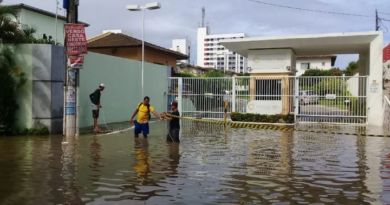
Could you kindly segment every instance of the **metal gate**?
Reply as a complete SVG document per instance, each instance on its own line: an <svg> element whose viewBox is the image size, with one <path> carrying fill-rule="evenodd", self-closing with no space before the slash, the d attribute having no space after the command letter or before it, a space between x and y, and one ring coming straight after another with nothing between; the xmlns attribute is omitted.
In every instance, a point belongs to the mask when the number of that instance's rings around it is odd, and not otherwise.
<svg viewBox="0 0 390 205"><path fill-rule="evenodd" d="M337 77L339 76L316 77L270 76L246 76L244 77L202 78L201 77L183 78L169 78L168 105L174 100L179 101L179 109L183 116L209 118L223 118L224 114L224 102L228 102L227 112L253 113L270 115L275 114L293 114L297 122L316 122L333 123L366 124L366 111L367 107L366 102L367 76L361 76Z"/></svg>

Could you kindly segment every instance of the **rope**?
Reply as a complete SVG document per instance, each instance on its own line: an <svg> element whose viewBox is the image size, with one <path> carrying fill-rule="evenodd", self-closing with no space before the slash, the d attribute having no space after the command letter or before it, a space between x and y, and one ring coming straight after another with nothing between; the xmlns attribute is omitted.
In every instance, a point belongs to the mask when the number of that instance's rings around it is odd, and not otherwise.
<svg viewBox="0 0 390 205"><path fill-rule="evenodd" d="M232 128L240 128L259 129L263 130L284 131L297 131L302 132L319 133L323 134L346 135L367 136L372 137L386 137L386 135L380 134L352 133L354 132L341 132L321 130L310 130L297 128L296 129L295 124L281 123L264 123L244 122L228 121L212 119L202 119L190 117L175 116L175 115L168 114L166 115L172 118L178 118L184 120L188 120L198 122L210 123L211 124L229 126Z"/></svg>

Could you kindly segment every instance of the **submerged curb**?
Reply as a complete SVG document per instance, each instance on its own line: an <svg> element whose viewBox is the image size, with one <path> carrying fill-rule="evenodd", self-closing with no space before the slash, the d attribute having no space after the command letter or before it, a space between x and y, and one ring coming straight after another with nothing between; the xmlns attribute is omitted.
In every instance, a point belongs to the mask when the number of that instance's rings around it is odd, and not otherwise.
<svg viewBox="0 0 390 205"><path fill-rule="evenodd" d="M287 123L268 123L242 122L228 121L212 119L205 119L188 117L184 117L170 116L185 120L189 120L197 122L202 122L214 124L219 125L229 126L233 128L240 128L259 129L263 130L286 131L293 131L306 132L322 134L346 135L362 136L375 137L387 137L386 135L380 134L369 134L363 133L341 132L330 131L316 130L310 130L300 129L295 127L295 124Z"/></svg>

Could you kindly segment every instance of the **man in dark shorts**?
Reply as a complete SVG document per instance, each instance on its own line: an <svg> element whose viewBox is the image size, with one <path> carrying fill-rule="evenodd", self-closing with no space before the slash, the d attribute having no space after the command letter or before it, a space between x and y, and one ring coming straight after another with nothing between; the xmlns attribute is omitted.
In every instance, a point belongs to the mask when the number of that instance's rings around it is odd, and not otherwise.
<svg viewBox="0 0 390 205"><path fill-rule="evenodd" d="M93 131L95 132L99 132L101 131L98 126L99 111L101 107L102 107L100 103L101 93L104 90L105 86L103 83L100 83L98 89L97 89L92 93L89 96L91 101L92 113L93 121L94 119L93 126Z"/></svg>
<svg viewBox="0 0 390 205"><path fill-rule="evenodd" d="M163 113L162 116L165 119L169 121L169 131L167 137L167 141L172 142L180 142L179 136L180 132L180 119L177 117L180 117L180 114L178 110L178 105L176 101L174 101L171 106L172 112L168 113Z"/></svg>

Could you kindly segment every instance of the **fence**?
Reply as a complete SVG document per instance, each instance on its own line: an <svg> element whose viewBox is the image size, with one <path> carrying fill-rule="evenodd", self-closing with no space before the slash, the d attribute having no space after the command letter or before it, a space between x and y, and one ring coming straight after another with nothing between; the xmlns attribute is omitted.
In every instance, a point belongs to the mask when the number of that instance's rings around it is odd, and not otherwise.
<svg viewBox="0 0 390 205"><path fill-rule="evenodd" d="M385 100L384 105L385 103L384 108L384 114L383 127L384 133L386 136L390 136L390 101L389 99L385 94L384 98L384 102Z"/></svg>
<svg viewBox="0 0 390 205"><path fill-rule="evenodd" d="M271 76L247 76L245 77L203 78L170 78L169 82L168 95L169 103L175 99L179 99L179 109L183 116L209 118L222 118L224 114L224 102L228 102L227 112L232 112L266 114L268 115L277 114L294 114L296 118L296 122L318 122L339 123L366 124L366 100L367 76L340 77L336 76L318 77Z"/></svg>

